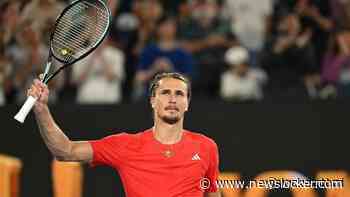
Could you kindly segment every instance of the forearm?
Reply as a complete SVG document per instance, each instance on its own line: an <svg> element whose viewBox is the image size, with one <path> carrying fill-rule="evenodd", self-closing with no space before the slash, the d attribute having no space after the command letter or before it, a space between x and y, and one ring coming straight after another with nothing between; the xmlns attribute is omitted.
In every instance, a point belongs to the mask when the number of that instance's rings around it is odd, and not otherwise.
<svg viewBox="0 0 350 197"><path fill-rule="evenodd" d="M180 46L184 49L190 52L191 53L195 53L207 47L207 45L206 41L201 40L197 40L189 41L185 40L181 42L180 41Z"/></svg>
<svg viewBox="0 0 350 197"><path fill-rule="evenodd" d="M295 43L296 39L296 37L291 35L287 36L289 37L278 38L278 39L274 45L273 48L273 53L278 54L282 53L283 52L289 48Z"/></svg>
<svg viewBox="0 0 350 197"><path fill-rule="evenodd" d="M332 21L329 19L320 15L316 17L315 16L315 20L320 26L324 31L330 31L332 29L333 25Z"/></svg>
<svg viewBox="0 0 350 197"><path fill-rule="evenodd" d="M35 112L36 118L40 133L45 143L53 155L59 160L66 160L70 157L72 148L72 144L68 137L66 136L58 126L53 119L47 106L45 106L40 112L36 111Z"/></svg>

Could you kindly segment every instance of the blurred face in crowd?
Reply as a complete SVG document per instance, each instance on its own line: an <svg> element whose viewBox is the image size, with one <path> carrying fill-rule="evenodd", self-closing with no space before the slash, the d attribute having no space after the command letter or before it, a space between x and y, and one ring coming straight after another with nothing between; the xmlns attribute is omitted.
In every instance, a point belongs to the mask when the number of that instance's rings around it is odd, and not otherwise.
<svg viewBox="0 0 350 197"><path fill-rule="evenodd" d="M175 39L176 35L176 31L177 31L176 27L176 23L175 19L171 18L169 18L159 24L158 31L158 38L162 40L171 40Z"/></svg>
<svg viewBox="0 0 350 197"><path fill-rule="evenodd" d="M246 74L248 70L248 64L244 63L243 64L235 65L235 70L238 75L242 76Z"/></svg>
<svg viewBox="0 0 350 197"><path fill-rule="evenodd" d="M187 17L191 15L192 8L189 4L188 2L183 2L181 3L180 4L178 10L179 12L179 16L182 17Z"/></svg>
<svg viewBox="0 0 350 197"><path fill-rule="evenodd" d="M142 0L140 1L134 1L133 8L134 13L143 21L156 21L163 13L162 7L158 1L152 0L150 1Z"/></svg>
<svg viewBox="0 0 350 197"><path fill-rule="evenodd" d="M342 31L342 32L338 34L338 40L339 40L349 47L350 47L350 30L346 30Z"/></svg>
<svg viewBox="0 0 350 197"><path fill-rule="evenodd" d="M1 15L1 20L0 22L2 22L6 23L6 26L16 25L16 24L18 20L19 12L19 8L20 4L17 2L10 2L8 6L4 11L1 10L2 13L0 13Z"/></svg>
<svg viewBox="0 0 350 197"><path fill-rule="evenodd" d="M185 111L187 111L189 102L188 97L188 93L187 84L181 80L167 77L169 78L162 78L158 83L159 86L156 88L154 96L151 97L151 103L153 110L155 114L155 120L160 119L165 122L169 124L175 124L183 119Z"/></svg>
<svg viewBox="0 0 350 197"><path fill-rule="evenodd" d="M337 55L348 55L348 53L347 49L349 49L350 47L350 31L348 30L345 30L341 31L332 33L328 43L328 49L330 53Z"/></svg>
<svg viewBox="0 0 350 197"><path fill-rule="evenodd" d="M208 0L204 1L199 1L191 5L193 11L192 12L192 16L197 20L203 25L210 25L212 22L216 17L218 13L219 8L215 0Z"/></svg>
<svg viewBox="0 0 350 197"><path fill-rule="evenodd" d="M38 33L34 31L30 24L28 23L29 24L25 24L21 27L23 27L19 33L18 33L16 37L20 44L24 45L25 46L33 47L38 45L39 41Z"/></svg>

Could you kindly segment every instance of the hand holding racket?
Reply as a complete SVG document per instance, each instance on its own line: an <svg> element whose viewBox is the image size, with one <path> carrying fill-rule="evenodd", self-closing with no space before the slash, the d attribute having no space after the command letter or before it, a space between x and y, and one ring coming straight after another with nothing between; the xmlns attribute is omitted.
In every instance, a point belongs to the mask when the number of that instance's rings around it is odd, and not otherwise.
<svg viewBox="0 0 350 197"><path fill-rule="evenodd" d="M38 111L39 112L43 110L47 106L49 95L49 91L48 86L38 79L35 79L30 89L28 90L27 95L29 97L36 98L36 101L34 105L34 111ZM42 73L40 76L40 79L44 78L43 77Z"/></svg>
<svg viewBox="0 0 350 197"><path fill-rule="evenodd" d="M43 83L46 84L63 69L71 65L85 57L95 49L96 49L106 36L111 22L111 17L109 9L103 1L99 0L77 0L64 9L57 19L52 33L50 39L50 48L49 55L42 80ZM31 110L37 100L39 95L28 93L30 95L18 113L13 117L18 121L23 123L26 117ZM54 71L50 71L53 58L62 64Z"/></svg>

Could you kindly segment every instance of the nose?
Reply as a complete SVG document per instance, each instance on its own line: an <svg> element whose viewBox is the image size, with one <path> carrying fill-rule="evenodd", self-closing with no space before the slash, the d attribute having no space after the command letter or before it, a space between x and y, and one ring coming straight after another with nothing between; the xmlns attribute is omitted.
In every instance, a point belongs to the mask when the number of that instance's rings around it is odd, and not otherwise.
<svg viewBox="0 0 350 197"><path fill-rule="evenodd" d="M176 96L174 94L170 94L169 97L169 103L176 103Z"/></svg>

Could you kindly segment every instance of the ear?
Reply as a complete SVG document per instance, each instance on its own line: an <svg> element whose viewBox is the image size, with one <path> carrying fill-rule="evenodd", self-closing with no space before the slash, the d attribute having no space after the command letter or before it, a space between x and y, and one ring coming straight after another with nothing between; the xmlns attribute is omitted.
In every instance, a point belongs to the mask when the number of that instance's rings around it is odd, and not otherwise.
<svg viewBox="0 0 350 197"><path fill-rule="evenodd" d="M187 107L186 105L185 112L187 112L189 108L190 100L188 100Z"/></svg>
<svg viewBox="0 0 350 197"><path fill-rule="evenodd" d="M152 108L154 109L155 105L155 99L152 95L150 98L150 103Z"/></svg>

